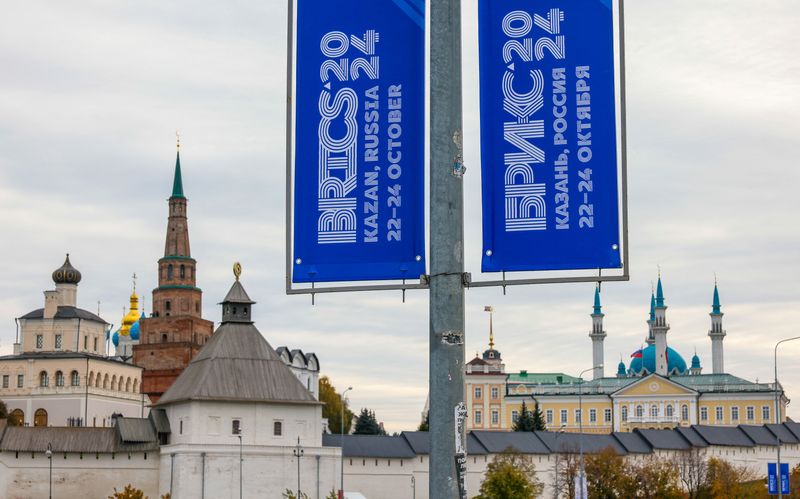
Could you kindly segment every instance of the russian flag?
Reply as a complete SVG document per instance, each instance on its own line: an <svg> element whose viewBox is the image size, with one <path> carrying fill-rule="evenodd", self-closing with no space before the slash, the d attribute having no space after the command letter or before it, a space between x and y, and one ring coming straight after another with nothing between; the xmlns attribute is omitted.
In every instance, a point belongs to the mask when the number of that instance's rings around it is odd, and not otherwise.
<svg viewBox="0 0 800 499"><path fill-rule="evenodd" d="M643 358L642 349L640 349L632 353L630 357L633 358Z"/></svg>

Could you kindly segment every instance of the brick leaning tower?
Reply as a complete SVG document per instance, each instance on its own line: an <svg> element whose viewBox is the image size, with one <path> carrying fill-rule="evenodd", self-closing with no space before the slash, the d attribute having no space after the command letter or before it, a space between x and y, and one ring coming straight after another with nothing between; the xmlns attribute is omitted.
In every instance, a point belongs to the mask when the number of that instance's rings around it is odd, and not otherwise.
<svg viewBox="0 0 800 499"><path fill-rule="evenodd" d="M191 257L187 221L187 200L183 192L179 150L176 161L172 194L169 200L169 213L164 257L158 260L159 275L157 288L153 290L151 316L140 321L141 330L140 343L133 347L133 363L143 368L142 391L148 395L152 403L156 403L195 356L213 333L213 322L202 318L202 290L196 286L196 261Z"/></svg>

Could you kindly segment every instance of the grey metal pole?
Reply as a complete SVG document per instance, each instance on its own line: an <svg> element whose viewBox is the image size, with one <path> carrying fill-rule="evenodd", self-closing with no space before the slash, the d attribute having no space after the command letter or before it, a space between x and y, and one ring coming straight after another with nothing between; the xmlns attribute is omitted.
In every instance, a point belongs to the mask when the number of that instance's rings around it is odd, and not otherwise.
<svg viewBox="0 0 800 499"><path fill-rule="evenodd" d="M777 368L777 351L780 344L791 341L800 339L800 336L784 339L777 342L774 349L774 381L775 403L775 417L776 425L780 423L780 409L778 383ZM781 473L780 469L781 465L781 445L780 438L776 431L777 463L776 468L777 480L778 498L782 499L781 477Z"/></svg>
<svg viewBox="0 0 800 499"><path fill-rule="evenodd" d="M51 443L48 443L47 449L46 451L46 455L49 461L49 499L52 499L52 448Z"/></svg>
<svg viewBox="0 0 800 499"><path fill-rule="evenodd" d="M576 493L581 499L585 499L583 495L585 476L585 464L583 448L583 428L582 423L584 416L582 409L582 386L583 382L582 378L583 374L598 368L604 368L603 364L598 365L581 371L578 377L579 391L579 412L580 416L579 423L579 443L580 465L580 490Z"/></svg>
<svg viewBox="0 0 800 499"><path fill-rule="evenodd" d="M462 154L461 142L462 136L461 41L460 0L430 0L430 7L430 280L430 345L429 390L431 403L429 413L431 447L429 469L429 497L437 499L454 499L459 495L455 464L455 407L464 400L464 334L465 326L464 303L463 213Z"/></svg>
<svg viewBox="0 0 800 499"><path fill-rule="evenodd" d="M244 498L243 497L243 444L242 439L241 430L238 431L241 432L237 435L239 440L240 447L239 460L239 485L240 499Z"/></svg>
<svg viewBox="0 0 800 499"><path fill-rule="evenodd" d="M341 398L342 412L341 410L340 433L340 442L341 458L340 471L341 475L340 488L340 499L344 499L344 473L343 469L344 465L343 444L344 428L345 406L345 396L347 392L354 388L350 385L347 389L342 392Z"/></svg>

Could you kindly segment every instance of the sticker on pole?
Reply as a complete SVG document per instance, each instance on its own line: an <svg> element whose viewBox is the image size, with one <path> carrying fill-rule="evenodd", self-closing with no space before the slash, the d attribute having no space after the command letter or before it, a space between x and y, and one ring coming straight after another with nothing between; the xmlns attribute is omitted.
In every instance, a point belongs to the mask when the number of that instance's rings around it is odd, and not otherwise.
<svg viewBox="0 0 800 499"><path fill-rule="evenodd" d="M621 108L617 93L619 69L615 54L615 13L612 0L545 0L534 2L523 0L479 0L480 106L483 219L483 272L621 268L620 230Z"/></svg>
<svg viewBox="0 0 800 499"><path fill-rule="evenodd" d="M416 279L424 272L424 3L420 0L343 0L337 1L299 0L297 10L296 72L294 149L293 264L292 281L300 283L338 281Z"/></svg>

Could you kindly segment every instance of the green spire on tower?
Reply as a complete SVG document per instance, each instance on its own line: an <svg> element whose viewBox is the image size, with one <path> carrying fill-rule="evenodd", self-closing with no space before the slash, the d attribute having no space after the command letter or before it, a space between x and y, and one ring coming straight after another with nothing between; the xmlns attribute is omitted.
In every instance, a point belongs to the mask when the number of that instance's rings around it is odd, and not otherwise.
<svg viewBox="0 0 800 499"><path fill-rule="evenodd" d="M651 291L650 309L649 316L649 320L654 322L655 318L655 296Z"/></svg>
<svg viewBox="0 0 800 499"><path fill-rule="evenodd" d="M171 197L176 198L185 198L183 190L180 162L179 149L176 158L176 164L175 168L173 186L172 193Z"/></svg>
<svg viewBox="0 0 800 499"><path fill-rule="evenodd" d="M721 308L717 284L715 283L713 294L712 313L713 314L721 314Z"/></svg>
<svg viewBox="0 0 800 499"><path fill-rule="evenodd" d="M597 286L595 290L593 315L599 315L602 313L601 310L600 293L599 286Z"/></svg>
<svg viewBox="0 0 800 499"><path fill-rule="evenodd" d="M665 307L664 300L664 296L662 287L662 283L660 274L659 274L655 299L655 307Z"/></svg>

